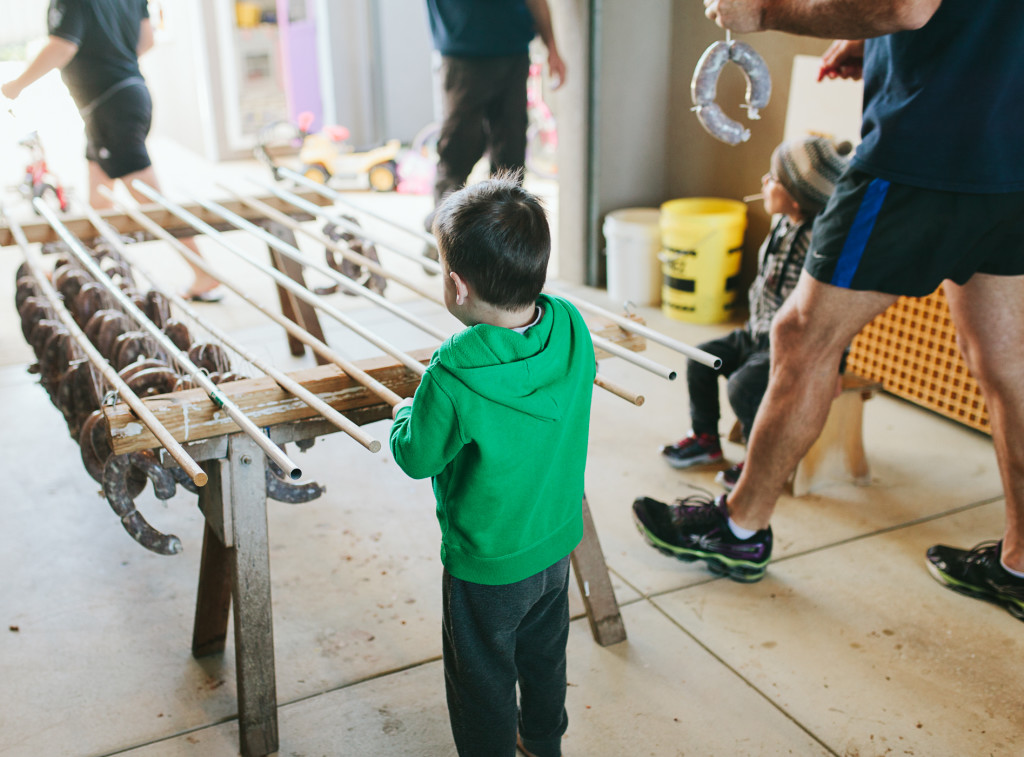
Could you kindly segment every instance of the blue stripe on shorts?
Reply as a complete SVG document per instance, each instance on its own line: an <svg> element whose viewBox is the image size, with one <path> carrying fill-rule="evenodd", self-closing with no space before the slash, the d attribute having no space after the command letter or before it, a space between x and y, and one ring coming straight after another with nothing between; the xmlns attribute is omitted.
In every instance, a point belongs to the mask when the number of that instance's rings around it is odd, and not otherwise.
<svg viewBox="0 0 1024 757"><path fill-rule="evenodd" d="M862 257L890 185L888 181L876 178L871 181L866 190L856 216L853 221L838 260L830 283L836 287L849 288Z"/></svg>

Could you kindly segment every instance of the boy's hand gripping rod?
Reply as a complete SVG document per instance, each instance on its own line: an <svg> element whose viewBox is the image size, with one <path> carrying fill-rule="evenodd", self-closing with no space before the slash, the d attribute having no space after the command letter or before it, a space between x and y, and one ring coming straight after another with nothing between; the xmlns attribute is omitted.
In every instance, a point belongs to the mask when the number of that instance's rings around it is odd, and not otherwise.
<svg viewBox="0 0 1024 757"><path fill-rule="evenodd" d="M293 480L302 477L301 469L276 445L230 400L220 390L141 310L133 303L94 261L82 244L66 227L42 199L36 198L32 204L65 243L84 268L105 288L123 310L133 318L144 330L148 332L175 362L194 379L197 385L204 389L211 400L229 416L244 433L248 436Z"/></svg>

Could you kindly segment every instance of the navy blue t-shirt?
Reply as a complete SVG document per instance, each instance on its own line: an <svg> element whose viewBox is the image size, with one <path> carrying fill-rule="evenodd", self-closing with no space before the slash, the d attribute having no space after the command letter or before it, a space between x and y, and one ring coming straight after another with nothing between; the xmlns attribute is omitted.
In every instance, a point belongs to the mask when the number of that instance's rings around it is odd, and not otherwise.
<svg viewBox="0 0 1024 757"><path fill-rule="evenodd" d="M866 41L862 141L852 163L865 172L894 182L933 189L974 193L1024 192L1024 1L1000 2L969 0L944 0L926 26Z"/></svg>
<svg viewBox="0 0 1024 757"><path fill-rule="evenodd" d="M137 50L142 20L149 17L147 0L51 0L48 15L49 34L79 45L77 54L62 70L62 78L79 108L84 108L111 87L130 77L141 77L138 61Z"/></svg>
<svg viewBox="0 0 1024 757"><path fill-rule="evenodd" d="M535 35L534 19L523 0L427 0L431 30L435 47L442 55L461 57L492 57L516 55L528 52L528 45Z"/></svg>

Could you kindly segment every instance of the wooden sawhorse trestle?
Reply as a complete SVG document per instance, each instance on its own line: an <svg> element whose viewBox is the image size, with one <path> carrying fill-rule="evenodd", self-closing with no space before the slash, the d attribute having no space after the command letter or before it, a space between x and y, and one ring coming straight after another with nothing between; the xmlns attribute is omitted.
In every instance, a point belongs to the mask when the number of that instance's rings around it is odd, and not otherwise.
<svg viewBox="0 0 1024 757"><path fill-rule="evenodd" d="M242 757L261 757L279 750L265 477L266 459L257 445L245 434L235 433L190 444L189 451L210 477L206 486L200 489L199 506L206 520L202 551L192 646L193 656L199 658L225 651L229 613L233 611L240 740ZM585 536L570 557L596 643L606 646L626 639L625 629L586 498L582 501ZM269 437L278 444L314 438L338 430L322 418L270 426Z"/></svg>

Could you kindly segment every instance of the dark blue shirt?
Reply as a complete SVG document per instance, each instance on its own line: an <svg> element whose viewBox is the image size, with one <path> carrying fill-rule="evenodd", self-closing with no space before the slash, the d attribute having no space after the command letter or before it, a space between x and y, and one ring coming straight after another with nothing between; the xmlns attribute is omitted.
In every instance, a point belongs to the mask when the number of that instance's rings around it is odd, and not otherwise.
<svg viewBox="0 0 1024 757"><path fill-rule="evenodd" d="M524 0L427 0L430 25L435 48L444 56L467 57L493 57L517 55L527 53L529 44L535 34L534 20Z"/></svg>
<svg viewBox="0 0 1024 757"><path fill-rule="evenodd" d="M142 20L148 17L147 0L51 0L48 13L48 33L78 45L75 57L62 69L62 78L79 108L84 108L113 86L128 78L141 76L138 61L137 50Z"/></svg>
<svg viewBox="0 0 1024 757"><path fill-rule="evenodd" d="M926 26L866 41L862 141L852 162L860 170L887 180L932 189L978 193L1024 192L1024 1L944 0Z"/></svg>

